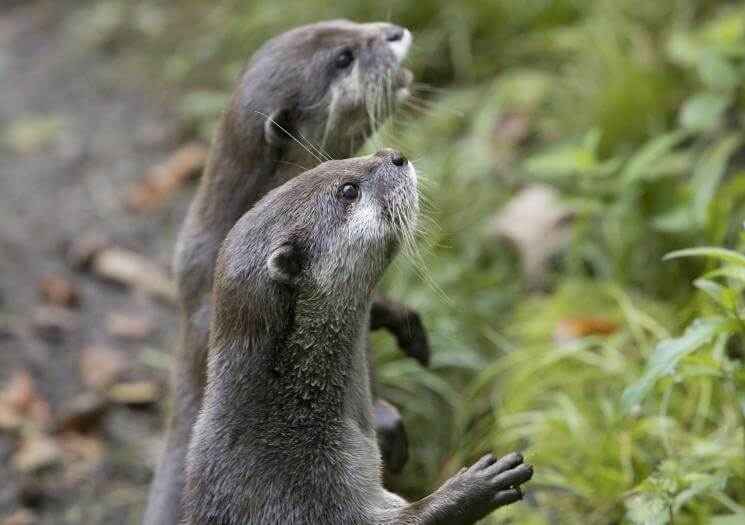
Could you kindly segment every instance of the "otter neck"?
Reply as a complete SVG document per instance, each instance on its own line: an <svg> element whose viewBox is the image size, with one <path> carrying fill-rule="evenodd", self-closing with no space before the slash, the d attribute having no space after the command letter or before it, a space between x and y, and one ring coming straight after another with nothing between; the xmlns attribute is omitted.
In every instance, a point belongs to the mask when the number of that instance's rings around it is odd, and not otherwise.
<svg viewBox="0 0 745 525"><path fill-rule="evenodd" d="M209 518L199 522L242 523L288 522L297 523L366 523L365 510L373 497L379 497L381 462L375 438L364 343L370 299L361 306L333 309L324 304L315 307L324 314L320 317L298 302L294 316L287 315L289 328L275 326L276 334L253 338L252 342L236 340L220 344L212 339L207 392L190 450L193 455L189 493L197 496L186 501L196 501L200 494L207 494L198 505L207 505ZM238 511L240 516L234 519L216 520L214 512L227 516ZM287 519L270 519L276 511Z"/></svg>
<svg viewBox="0 0 745 525"><path fill-rule="evenodd" d="M222 385L211 382L221 399L217 406L229 407L227 414L233 416L239 411L243 423L255 419L254 423L267 430L262 439L305 441L310 434L320 444L324 438L332 439L344 431L343 427L351 423L370 436L374 435L366 353L365 349L369 312L373 294L331 308L317 299L297 299L290 326L281 334L276 334L273 341L256 342L262 347L253 346L245 340L235 349L214 353L215 376L220 376Z"/></svg>
<svg viewBox="0 0 745 525"><path fill-rule="evenodd" d="M282 164L283 149L266 144L263 134L263 126L258 118L249 119L245 122L237 123L229 110L223 117L208 159L195 203L195 211L200 223L203 228L216 234L221 240L240 217L263 195L281 182L300 172L299 168Z"/></svg>

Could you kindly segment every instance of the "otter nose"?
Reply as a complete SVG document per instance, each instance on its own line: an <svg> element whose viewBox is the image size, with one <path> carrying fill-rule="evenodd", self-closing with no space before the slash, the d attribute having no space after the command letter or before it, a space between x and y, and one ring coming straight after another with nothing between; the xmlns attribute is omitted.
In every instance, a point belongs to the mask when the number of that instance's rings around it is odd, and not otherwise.
<svg viewBox="0 0 745 525"><path fill-rule="evenodd" d="M399 41L403 39L405 31L403 27L392 25L385 30L385 36L387 41L392 42Z"/></svg>
<svg viewBox="0 0 745 525"><path fill-rule="evenodd" d="M377 152L376 156L387 158L389 159L391 163L398 167L404 167L408 162L407 158L400 153L399 151L387 148Z"/></svg>
<svg viewBox="0 0 745 525"><path fill-rule="evenodd" d="M407 158L400 153L396 151L394 151L394 153L391 159L391 162L396 166L401 167L405 166L408 162Z"/></svg>

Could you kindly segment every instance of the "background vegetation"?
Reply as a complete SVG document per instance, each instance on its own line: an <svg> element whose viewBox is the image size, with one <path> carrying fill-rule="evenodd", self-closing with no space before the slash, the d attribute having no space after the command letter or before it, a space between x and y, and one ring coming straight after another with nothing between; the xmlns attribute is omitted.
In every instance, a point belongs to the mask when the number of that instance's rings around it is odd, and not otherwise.
<svg viewBox="0 0 745 525"><path fill-rule="evenodd" d="M745 9L728 2L601 0L461 2L315 2L289 5L277 2L221 2L197 37L166 61L164 83L187 81L198 88L180 100L181 111L207 136L244 56L270 35L299 23L329 17L393 20L410 28L417 39L411 62L421 83L407 111L368 146L395 145L410 156L430 183L424 185L431 219L419 244L422 265L401 261L385 280L387 291L422 311L431 335L435 358L429 371L401 358L385 336L377 338L383 394L402 408L412 443L412 459L403 477L393 482L414 498L487 449L523 449L537 471L526 503L499 514L523 523L742 523L745 519L745 379L742 369L744 259L734 253L704 252L714 258L662 258L670 251L691 246L744 248L745 178L742 136L745 68ZM558 192L560 204L571 208L568 239L536 275L524 276L519 254L495 235L494 216L519 189L533 183L547 184ZM182 16L206 15L196 2Z"/></svg>
<svg viewBox="0 0 745 525"><path fill-rule="evenodd" d="M272 0L210 2L141 0L136 2L102 1L88 12L83 37L114 50L157 82L164 101L177 109L188 134L208 139L244 59L268 37L301 23L334 17L394 21L413 30L416 44L409 61L417 76L415 99L365 147L396 146L417 162L428 207L418 256L402 258L386 277L385 291L423 313L435 355L428 370L402 357L386 335L375 334L383 395L402 409L412 447L410 463L392 485L414 499L484 451L522 450L537 470L524 503L499 512L493 522L539 523L745 524L745 331L743 293L745 282L745 182L745 8L735 2L708 0L507 0L456 2L442 0L277 2ZM503 208L521 189L537 184L556 193L553 205L565 214L519 246L499 234ZM519 204L525 215L543 217L551 207ZM134 40L156 52L141 54L128 46ZM557 245L543 253L547 239ZM706 245L707 250L677 251Z"/></svg>

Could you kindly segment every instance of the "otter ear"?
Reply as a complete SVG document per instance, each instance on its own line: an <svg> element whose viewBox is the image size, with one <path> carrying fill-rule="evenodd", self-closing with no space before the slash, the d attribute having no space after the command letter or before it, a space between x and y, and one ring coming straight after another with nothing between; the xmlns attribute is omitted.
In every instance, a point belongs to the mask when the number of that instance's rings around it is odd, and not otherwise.
<svg viewBox="0 0 745 525"><path fill-rule="evenodd" d="M284 145L291 141L295 133L294 124L291 117L291 111L284 109L277 109L265 120L264 129L265 139L267 143L273 146L279 147Z"/></svg>
<svg viewBox="0 0 745 525"><path fill-rule="evenodd" d="M295 287L298 283L301 270L300 259L298 251L292 245L284 244L273 250L267 261L267 270L271 279L280 284L291 287Z"/></svg>

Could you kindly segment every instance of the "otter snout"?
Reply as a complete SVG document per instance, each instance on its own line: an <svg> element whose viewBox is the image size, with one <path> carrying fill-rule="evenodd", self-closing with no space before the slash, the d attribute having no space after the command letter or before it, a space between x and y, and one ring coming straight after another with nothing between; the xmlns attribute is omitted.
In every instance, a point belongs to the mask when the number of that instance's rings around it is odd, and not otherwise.
<svg viewBox="0 0 745 525"><path fill-rule="evenodd" d="M396 166L401 167L405 166L408 162L408 160L401 154L397 152L396 151L391 159L391 162Z"/></svg>
<svg viewBox="0 0 745 525"><path fill-rule="evenodd" d="M383 39L387 42L395 58L396 63L399 64L405 59L409 51L412 41L412 36L409 30L404 27L392 24L384 23L376 23L377 29L381 31Z"/></svg>
<svg viewBox="0 0 745 525"><path fill-rule="evenodd" d="M386 41L393 42L401 40L404 38L406 29L399 26L392 25L385 30Z"/></svg>
<svg viewBox="0 0 745 525"><path fill-rule="evenodd" d="M386 38L391 48L396 59L399 64L405 59L409 51L412 39L411 34L407 29L396 26L394 28L387 31L386 34Z"/></svg>
<svg viewBox="0 0 745 525"><path fill-rule="evenodd" d="M386 148L378 151L374 156L379 157L389 160L394 166L401 167L405 167L408 163L408 159L398 151L390 148Z"/></svg>
<svg viewBox="0 0 745 525"><path fill-rule="evenodd" d="M395 94L397 102L401 102L409 97L409 89L413 81L413 74L409 69L400 66L410 51L412 40L412 36L409 30L400 26L389 24L385 24L382 29L384 39L391 51L398 69L393 75L394 87L397 89Z"/></svg>
<svg viewBox="0 0 745 525"><path fill-rule="evenodd" d="M416 185L417 180L415 168L401 152L390 148L380 149L372 158L381 159L380 165L379 163L376 169L382 169L384 173L388 173L394 176L392 180L402 180L407 179ZM404 179L400 179L400 175L404 175Z"/></svg>
<svg viewBox="0 0 745 525"><path fill-rule="evenodd" d="M417 177L415 168L401 152L388 148L377 151L372 157L377 161L375 170L376 192L382 206L383 215L394 227L401 240L409 238L415 224L418 211Z"/></svg>
<svg viewBox="0 0 745 525"><path fill-rule="evenodd" d="M373 158L377 161L373 177L376 188L375 192L380 208L381 216L390 227L398 245L411 246L413 241L413 233L416 225L418 209L417 175L413 164L399 151L392 149L383 149L374 154Z"/></svg>

